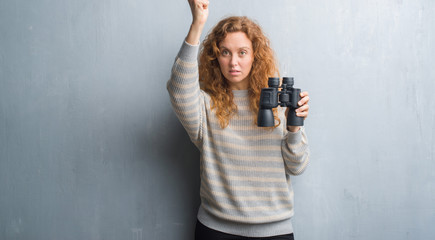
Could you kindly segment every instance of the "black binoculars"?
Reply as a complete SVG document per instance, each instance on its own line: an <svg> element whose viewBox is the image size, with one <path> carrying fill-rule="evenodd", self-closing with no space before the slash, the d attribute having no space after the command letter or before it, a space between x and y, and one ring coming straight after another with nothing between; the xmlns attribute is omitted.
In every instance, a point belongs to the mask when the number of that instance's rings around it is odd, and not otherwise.
<svg viewBox="0 0 435 240"><path fill-rule="evenodd" d="M293 77L283 77L282 84L283 85L279 86L280 82L280 78L272 77L268 79L268 88L264 88L261 90L260 101L260 106L258 114L258 120L257 125L260 127L273 127L275 124L275 122L272 109L280 106L289 108L287 116L287 126L303 126L304 118L296 116L296 112L295 111L298 107L298 103L300 99L300 95L301 89L293 88L294 82ZM278 89L281 88L281 91Z"/></svg>

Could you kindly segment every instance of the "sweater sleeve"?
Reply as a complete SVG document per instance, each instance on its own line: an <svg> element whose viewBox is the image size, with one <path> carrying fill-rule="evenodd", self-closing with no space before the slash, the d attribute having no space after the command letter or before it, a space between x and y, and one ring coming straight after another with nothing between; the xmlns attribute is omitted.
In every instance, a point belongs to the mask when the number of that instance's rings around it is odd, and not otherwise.
<svg viewBox="0 0 435 240"><path fill-rule="evenodd" d="M186 42L184 42L176 58L172 68L171 76L167 84L167 88L173 109L176 115L187 132L193 143L197 146L202 140L202 120L204 113L203 107L204 105L204 97L200 90L199 81L197 56L199 47L198 45L191 45Z"/></svg>
<svg viewBox="0 0 435 240"><path fill-rule="evenodd" d="M294 133L289 131L282 142L281 148L283 157L285 163L286 173L292 175L299 175L303 173L307 166L309 162L310 152L304 127L301 127L299 131Z"/></svg>

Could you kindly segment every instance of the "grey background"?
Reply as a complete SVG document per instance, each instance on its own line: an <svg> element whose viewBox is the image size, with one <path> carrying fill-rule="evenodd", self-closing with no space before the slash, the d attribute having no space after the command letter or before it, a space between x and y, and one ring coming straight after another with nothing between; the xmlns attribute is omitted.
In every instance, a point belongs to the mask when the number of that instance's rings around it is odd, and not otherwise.
<svg viewBox="0 0 435 240"><path fill-rule="evenodd" d="M48 0L0 0L0 239L192 239L199 198L198 153L171 110L166 89L166 84L174 58L187 32L191 19L189 7L185 0L155 1L125 0L78 0L70 1ZM272 0L211 0L211 10L206 32L222 17L232 15L246 15L258 21L271 40L284 73L295 77L296 86L311 92L310 115L306 125L312 152L311 163L304 175L294 178L296 209L294 227L297 239L433 239L435 235L435 67L435 0L368 0L364 1L334 0Z"/></svg>

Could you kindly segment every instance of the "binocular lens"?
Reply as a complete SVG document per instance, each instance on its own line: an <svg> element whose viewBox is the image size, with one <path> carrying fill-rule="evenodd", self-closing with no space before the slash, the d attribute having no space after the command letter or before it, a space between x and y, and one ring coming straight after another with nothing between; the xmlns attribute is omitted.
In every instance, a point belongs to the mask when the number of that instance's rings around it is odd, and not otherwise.
<svg viewBox="0 0 435 240"><path fill-rule="evenodd" d="M288 86L292 87L294 84L294 78L292 77L283 77L283 81L282 83L287 85Z"/></svg>
<svg viewBox="0 0 435 240"><path fill-rule="evenodd" d="M271 77L268 80L268 86L271 88L278 88L280 83L280 82L279 78Z"/></svg>
<svg viewBox="0 0 435 240"><path fill-rule="evenodd" d="M259 127L273 127L275 122L272 109L262 109L260 108L259 110L257 123Z"/></svg>

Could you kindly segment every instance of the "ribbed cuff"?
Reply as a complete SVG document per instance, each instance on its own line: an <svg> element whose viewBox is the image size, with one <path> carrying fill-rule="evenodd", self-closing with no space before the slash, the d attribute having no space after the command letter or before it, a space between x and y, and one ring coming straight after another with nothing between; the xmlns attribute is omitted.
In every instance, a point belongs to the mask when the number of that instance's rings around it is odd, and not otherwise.
<svg viewBox="0 0 435 240"><path fill-rule="evenodd" d="M302 138L302 132L304 131L304 127L302 125L299 130L296 132L291 132L289 131L286 137L287 137L287 143L290 144L295 144L301 142Z"/></svg>
<svg viewBox="0 0 435 240"><path fill-rule="evenodd" d="M178 54L178 56L181 60L189 62L197 61L198 54L199 50L199 45L192 45L184 41Z"/></svg>

